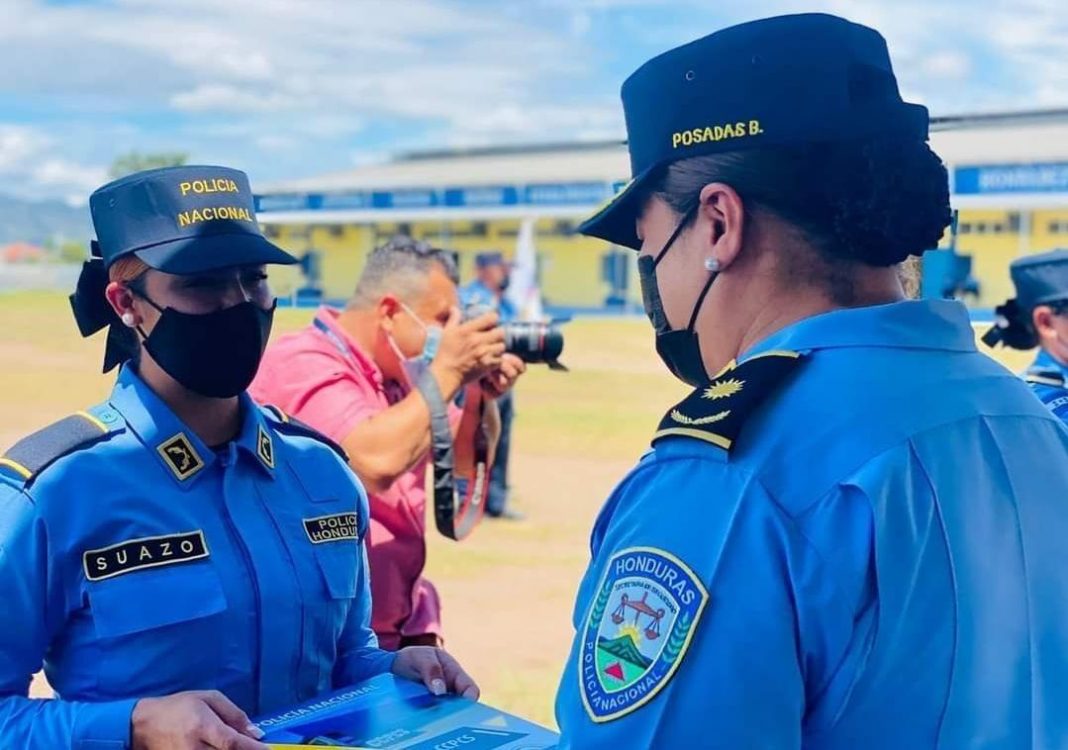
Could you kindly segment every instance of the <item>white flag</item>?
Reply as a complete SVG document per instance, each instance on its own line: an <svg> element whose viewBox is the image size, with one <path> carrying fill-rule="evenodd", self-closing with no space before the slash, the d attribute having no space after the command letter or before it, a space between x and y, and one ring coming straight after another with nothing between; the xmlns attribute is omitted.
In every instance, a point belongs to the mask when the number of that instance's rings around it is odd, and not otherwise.
<svg viewBox="0 0 1068 750"><path fill-rule="evenodd" d="M518 234L515 256L510 276L510 282L506 295L517 311L518 320L526 321L539 321L544 319L542 300L537 278L537 255L534 240L534 218L527 218L522 220Z"/></svg>

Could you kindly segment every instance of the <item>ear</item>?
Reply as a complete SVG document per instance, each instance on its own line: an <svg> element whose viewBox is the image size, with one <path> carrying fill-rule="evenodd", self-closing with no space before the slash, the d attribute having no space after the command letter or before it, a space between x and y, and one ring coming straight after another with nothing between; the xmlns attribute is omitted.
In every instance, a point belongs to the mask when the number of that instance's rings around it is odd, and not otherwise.
<svg viewBox="0 0 1068 750"><path fill-rule="evenodd" d="M1035 330L1040 340L1047 340L1051 337L1055 337L1057 333L1054 323L1054 314L1051 307L1044 305L1037 305L1032 312L1032 322Z"/></svg>
<svg viewBox="0 0 1068 750"><path fill-rule="evenodd" d="M105 295L108 302L118 317L125 323L130 322L133 327L140 325L144 322L133 306L134 296L125 284L119 282L111 281L105 289Z"/></svg>
<svg viewBox="0 0 1068 750"><path fill-rule="evenodd" d="M391 294L386 294L380 299L376 308L377 315L380 325L387 333L392 333L394 322L393 318L402 311L402 306L398 298Z"/></svg>
<svg viewBox="0 0 1068 750"><path fill-rule="evenodd" d="M736 260L742 249L744 238L745 208L742 199L732 187L723 183L710 183L703 188L700 194L699 218L704 220L698 222L705 234L698 238L707 257L717 260L721 269L726 269Z"/></svg>

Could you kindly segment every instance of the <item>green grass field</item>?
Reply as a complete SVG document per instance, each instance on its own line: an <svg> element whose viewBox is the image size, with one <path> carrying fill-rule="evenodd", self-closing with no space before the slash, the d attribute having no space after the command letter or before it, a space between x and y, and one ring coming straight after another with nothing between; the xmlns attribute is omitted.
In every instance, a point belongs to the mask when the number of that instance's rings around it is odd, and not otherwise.
<svg viewBox="0 0 1068 750"><path fill-rule="evenodd" d="M487 522L469 539L457 545L430 531L428 576L437 584L443 599L447 644L483 685L485 700L547 724L552 722L552 698L570 643L572 598L588 554L588 535L598 507L615 483L643 451L662 413L687 390L664 372L652 349L652 334L644 319L626 320L578 320L565 326L566 343L563 360L573 371L559 374L534 366L517 389L512 480L516 505L529 516L525 523ZM0 297L0 355L5 365L0 381L0 451L22 435L105 398L114 376L100 375L103 336L84 341L78 335L64 295L21 292ZM275 333L297 328L310 320L311 311L279 310ZM1029 357L1016 352L1007 363L1018 370Z"/></svg>

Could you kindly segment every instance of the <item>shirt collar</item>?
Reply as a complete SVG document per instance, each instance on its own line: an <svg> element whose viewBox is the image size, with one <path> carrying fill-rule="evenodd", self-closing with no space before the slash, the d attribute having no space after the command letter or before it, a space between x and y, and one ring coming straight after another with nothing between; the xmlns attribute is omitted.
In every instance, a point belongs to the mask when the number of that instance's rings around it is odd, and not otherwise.
<svg viewBox="0 0 1068 750"><path fill-rule="evenodd" d="M1056 371L1068 376L1068 367L1062 364L1053 357L1045 349L1039 349L1037 356L1029 371Z"/></svg>
<svg viewBox="0 0 1068 750"><path fill-rule="evenodd" d="M208 446L167 406L130 365L126 364L121 369L109 400L111 406L121 414L129 427L162 465L169 476L183 489L189 489L218 459L215 452ZM273 476L274 464L274 439L259 408L246 394L241 394L243 423L235 443L241 451L248 454L266 471Z"/></svg>
<svg viewBox="0 0 1068 750"><path fill-rule="evenodd" d="M313 325L319 334L328 339L329 343L351 363L357 367L380 391L383 387L383 377L380 369L370 356L363 350L359 344L338 322L340 311L324 305L319 308L314 318Z"/></svg>
<svg viewBox="0 0 1068 750"><path fill-rule="evenodd" d="M854 347L871 347L938 350L968 352L977 351L973 331L967 309L959 302L944 300L910 300L881 305L841 309L806 318L772 334L752 347L739 360L772 350L806 351L831 348Z"/></svg>

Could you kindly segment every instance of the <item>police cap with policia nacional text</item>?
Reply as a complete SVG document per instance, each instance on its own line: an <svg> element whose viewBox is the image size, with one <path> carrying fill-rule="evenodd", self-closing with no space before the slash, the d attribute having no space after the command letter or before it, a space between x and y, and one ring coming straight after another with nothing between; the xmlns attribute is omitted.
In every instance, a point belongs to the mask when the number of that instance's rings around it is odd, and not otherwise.
<svg viewBox="0 0 1068 750"><path fill-rule="evenodd" d="M733 26L664 53L646 62L624 82L621 93L627 130L632 179L621 192L578 228L580 232L637 250L641 246L634 227L641 201L659 167L675 161L712 153L798 144L891 137L927 138L929 118L926 107L902 101L883 37L873 29L828 14L802 14L769 18Z"/></svg>
<svg viewBox="0 0 1068 750"><path fill-rule="evenodd" d="M155 270L178 275L187 275L246 265L297 263L296 258L264 238L254 214L254 200L247 176L239 170L216 166L176 166L139 172L106 184L92 193L88 202L97 239L91 243L91 256L84 264L70 303L81 334L87 337L109 326L104 367L105 373L128 356L130 342L123 340L121 326L105 297L109 269L119 258L134 256Z"/></svg>

